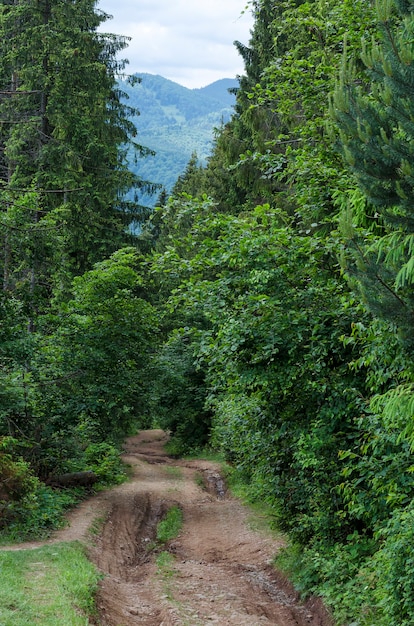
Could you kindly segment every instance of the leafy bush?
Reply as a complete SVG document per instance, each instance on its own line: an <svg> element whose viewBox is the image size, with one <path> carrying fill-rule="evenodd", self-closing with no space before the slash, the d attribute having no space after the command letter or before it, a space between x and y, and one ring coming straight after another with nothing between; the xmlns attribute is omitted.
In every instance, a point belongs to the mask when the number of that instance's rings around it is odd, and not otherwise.
<svg viewBox="0 0 414 626"><path fill-rule="evenodd" d="M3 437L0 443L3 450L0 450L0 528L3 540L14 540L42 535L51 529L61 525L65 510L76 502L80 494L75 491L59 492L45 485L33 474L29 464L13 452L16 442L11 437Z"/></svg>
<svg viewBox="0 0 414 626"><path fill-rule="evenodd" d="M55 490L39 482L36 489L21 500L12 504L10 508L11 519L4 530L3 537L5 541L11 540L16 541L32 538L37 538L48 535L51 530L61 527L64 523L64 515L68 508L72 507L79 499L81 495L76 489L61 491Z"/></svg>
<svg viewBox="0 0 414 626"><path fill-rule="evenodd" d="M29 466L26 462L21 459L13 459L11 454L4 452L0 452L0 528L4 527L12 520L19 516L19 508L26 507L35 493L39 486L39 481L31 474ZM3 447L6 445L5 438L2 441Z"/></svg>
<svg viewBox="0 0 414 626"><path fill-rule="evenodd" d="M196 366L194 354L197 345L192 335L184 331L174 333L162 348L154 364L155 375L152 390L153 403L158 425L172 434L167 447L169 454L178 456L190 453L205 446L208 440L211 423L211 413L205 408L206 388L204 372Z"/></svg>
<svg viewBox="0 0 414 626"><path fill-rule="evenodd" d="M85 459L87 468L93 471L99 477L99 481L104 484L111 484L123 482L125 479L125 472L119 452L114 446L107 443L90 444L85 451Z"/></svg>
<svg viewBox="0 0 414 626"><path fill-rule="evenodd" d="M280 552L276 559L276 565L289 574L295 585L296 589L305 596L311 594L323 596L325 604L332 607L338 624L347 624L351 623L355 626L390 626L390 622L384 621L382 612L376 601L374 590L376 585L376 573L372 566L372 555L376 548L376 542L372 539L355 533L349 536L347 543L327 546L322 540L306 548L299 544L292 544Z"/></svg>

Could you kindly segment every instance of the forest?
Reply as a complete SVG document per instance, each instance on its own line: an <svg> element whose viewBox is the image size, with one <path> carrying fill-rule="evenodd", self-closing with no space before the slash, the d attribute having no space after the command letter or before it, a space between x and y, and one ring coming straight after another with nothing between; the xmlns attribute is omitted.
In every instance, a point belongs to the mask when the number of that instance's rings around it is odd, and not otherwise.
<svg viewBox="0 0 414 626"><path fill-rule="evenodd" d="M244 62L232 118L217 131L212 152L205 167L193 156L168 197L159 197L156 210L149 210L139 199L157 186L139 176L139 163L150 151L140 144L132 119L136 113L124 98L118 80L126 80L126 62L116 60L128 40L97 31L108 16L96 9L94 1L3 0L0 7L0 220L2 288L0 298L0 529L7 538L48 531L81 495L81 489L56 489L59 476L92 470L102 485L124 479L119 450L122 440L137 429L155 426L171 431L170 454L182 455L207 446L222 451L252 500L267 504L275 524L290 540L277 565L287 571L301 593L321 595L339 623L363 626L414 626L414 476L414 244L412 208L414 193L414 0L283 0L249 0L255 20L248 45L234 42ZM131 150L135 151L138 167L130 168Z"/></svg>

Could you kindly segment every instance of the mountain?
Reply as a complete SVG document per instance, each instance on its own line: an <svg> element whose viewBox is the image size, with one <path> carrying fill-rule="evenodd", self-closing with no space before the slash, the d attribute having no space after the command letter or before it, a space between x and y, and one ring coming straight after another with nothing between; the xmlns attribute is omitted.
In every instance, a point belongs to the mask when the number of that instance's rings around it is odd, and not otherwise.
<svg viewBox="0 0 414 626"><path fill-rule="evenodd" d="M202 88L192 90L192 91L201 93L206 96L212 99L219 101L228 106L232 107L235 102L235 98L234 94L229 91L233 89L238 86L238 81L234 79L223 78L214 82L213 83Z"/></svg>
<svg viewBox="0 0 414 626"><path fill-rule="evenodd" d="M155 151L156 155L140 159L136 165L131 161L130 167L142 178L162 185L169 192L179 176L184 170L193 152L197 153L199 159L203 164L211 153L214 129L227 122L232 114L236 97L227 90L237 88L239 82L235 79L222 79L200 89L189 89L161 76L144 73L137 75L143 82L133 85L121 81L120 88L126 95L128 105L139 110L140 115L132 118L138 132L137 142L142 145ZM145 197L140 200L145 204L153 205L156 201L156 196L152 198Z"/></svg>

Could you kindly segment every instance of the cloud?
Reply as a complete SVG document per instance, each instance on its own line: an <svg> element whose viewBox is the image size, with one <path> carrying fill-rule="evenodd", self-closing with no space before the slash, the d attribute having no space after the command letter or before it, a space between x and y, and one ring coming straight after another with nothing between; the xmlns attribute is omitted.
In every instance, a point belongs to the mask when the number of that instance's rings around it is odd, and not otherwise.
<svg viewBox="0 0 414 626"><path fill-rule="evenodd" d="M211 0L196 3L192 0L137 0L101 0L97 8L109 14L113 15L113 19L103 23L101 30L131 37L128 47L121 56L129 59L128 72L133 73L147 72L161 75L189 87L201 87L223 77L233 77L243 72L243 63L233 44L235 39L248 44L253 19L249 12L242 14L245 6L244 0Z"/></svg>

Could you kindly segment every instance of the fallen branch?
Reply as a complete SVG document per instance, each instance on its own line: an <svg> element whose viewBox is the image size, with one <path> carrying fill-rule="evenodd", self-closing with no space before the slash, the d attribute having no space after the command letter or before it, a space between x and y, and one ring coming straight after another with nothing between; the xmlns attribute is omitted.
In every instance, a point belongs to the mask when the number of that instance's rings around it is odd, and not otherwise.
<svg viewBox="0 0 414 626"><path fill-rule="evenodd" d="M86 471L76 472L63 474L51 477L46 481L47 485L55 487L74 487L78 486L87 487L92 485L98 481L98 477L91 469Z"/></svg>

